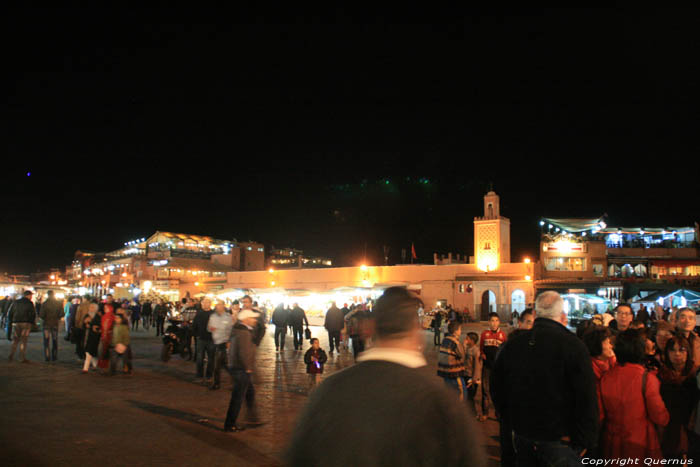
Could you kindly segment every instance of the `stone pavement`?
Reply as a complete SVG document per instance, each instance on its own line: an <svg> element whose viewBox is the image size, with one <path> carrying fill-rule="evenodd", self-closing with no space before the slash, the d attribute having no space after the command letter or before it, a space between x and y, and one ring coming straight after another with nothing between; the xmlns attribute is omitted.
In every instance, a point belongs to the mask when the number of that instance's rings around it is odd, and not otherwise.
<svg viewBox="0 0 700 467"><path fill-rule="evenodd" d="M307 399L306 377L302 351L295 352L289 333L284 354L275 353L273 338L274 327L270 326L258 352L256 383L256 400L265 425L236 434L226 434L221 431L231 393L228 375L224 371L221 390L213 391L195 382L195 365L176 356L166 363L159 360L161 342L154 330L132 333L134 375L106 377L96 372L84 375L71 345L59 336L59 360L52 363L44 363L41 332L31 333L28 348L29 363L8 362L10 343L3 333L0 342L0 395L2 402L0 421L0 466L52 465L98 465L102 467L129 465L230 465L280 465L284 448L291 434L295 419ZM491 420L481 424L491 465L498 465L497 421ZM325 377L354 363L352 355L345 350L329 358L325 371ZM425 330L426 354L430 365L436 368L437 352L433 344L433 334ZM320 338L322 349L329 350L327 333L320 327L312 327L312 335ZM355 427L343 426L339 420L338 436L350 436ZM486 329L484 324L468 324L468 331Z"/></svg>

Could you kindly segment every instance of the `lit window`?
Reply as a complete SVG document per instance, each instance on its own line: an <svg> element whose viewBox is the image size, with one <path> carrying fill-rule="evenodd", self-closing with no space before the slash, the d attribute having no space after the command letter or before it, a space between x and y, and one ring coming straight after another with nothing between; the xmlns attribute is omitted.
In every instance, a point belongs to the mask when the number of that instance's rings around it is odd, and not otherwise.
<svg viewBox="0 0 700 467"><path fill-rule="evenodd" d="M580 258L563 258L550 258L546 264L546 270L551 271L585 271L585 260Z"/></svg>

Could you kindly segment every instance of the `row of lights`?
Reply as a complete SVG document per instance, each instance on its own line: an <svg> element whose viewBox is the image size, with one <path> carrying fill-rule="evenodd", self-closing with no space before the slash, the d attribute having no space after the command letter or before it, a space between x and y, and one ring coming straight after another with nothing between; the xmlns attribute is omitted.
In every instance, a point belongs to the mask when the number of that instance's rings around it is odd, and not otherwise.
<svg viewBox="0 0 700 467"><path fill-rule="evenodd" d="M124 246L128 246L137 244L142 243L146 240L143 238L133 241L127 242L124 243Z"/></svg>

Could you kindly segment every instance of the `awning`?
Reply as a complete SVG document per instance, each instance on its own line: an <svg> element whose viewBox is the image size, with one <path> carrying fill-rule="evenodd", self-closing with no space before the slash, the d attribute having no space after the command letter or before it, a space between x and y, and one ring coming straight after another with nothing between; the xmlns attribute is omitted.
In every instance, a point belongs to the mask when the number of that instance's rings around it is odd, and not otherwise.
<svg viewBox="0 0 700 467"><path fill-rule="evenodd" d="M659 291L642 298L636 300L632 303L643 303L656 302L661 298L665 300L671 297L681 297L685 298L689 302L695 302L700 301L700 292L695 291L688 289L681 288L671 292L667 291Z"/></svg>
<svg viewBox="0 0 700 467"><path fill-rule="evenodd" d="M599 228L602 221L603 223L603 218L602 216L598 218L544 218L543 221L561 229L567 232L580 232L589 231L595 228Z"/></svg>

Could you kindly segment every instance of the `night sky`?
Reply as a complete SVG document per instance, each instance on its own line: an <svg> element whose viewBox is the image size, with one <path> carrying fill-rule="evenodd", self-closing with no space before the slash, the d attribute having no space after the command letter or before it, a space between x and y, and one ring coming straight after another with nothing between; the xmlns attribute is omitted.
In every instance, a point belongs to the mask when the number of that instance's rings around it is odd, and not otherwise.
<svg viewBox="0 0 700 467"><path fill-rule="evenodd" d="M220 11L81 9L29 9L8 11L6 155L2 161L0 272L25 273L68 265L76 250L108 251L158 230L260 241L269 246L303 248L307 253L331 256L339 266L360 264L366 251L368 264L383 264L382 245L389 245L391 265L414 241L420 262L432 262L432 252L473 254L472 218L483 214L482 198L491 184L501 197L501 213L512 221L512 258L537 257L540 217L594 217L607 213L609 226L686 226L699 220L697 158L700 153L700 16L697 10L657 10L371 11L334 10L285 14L240 9Z"/></svg>

